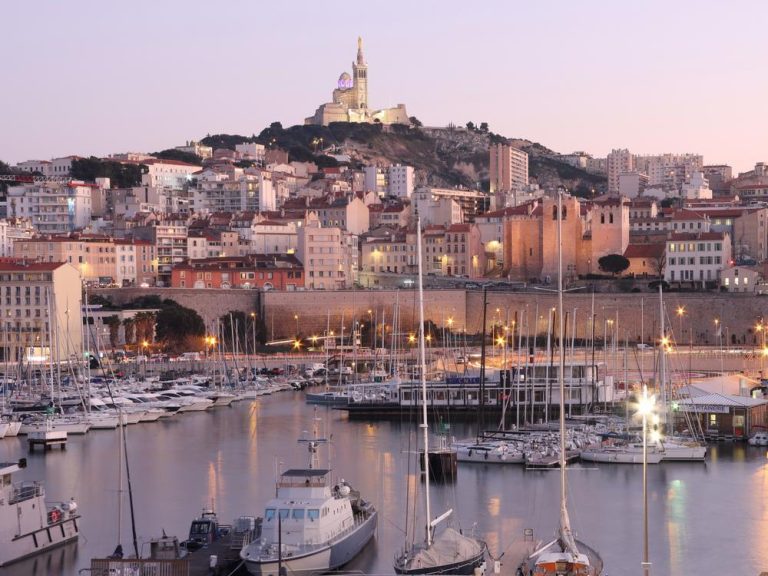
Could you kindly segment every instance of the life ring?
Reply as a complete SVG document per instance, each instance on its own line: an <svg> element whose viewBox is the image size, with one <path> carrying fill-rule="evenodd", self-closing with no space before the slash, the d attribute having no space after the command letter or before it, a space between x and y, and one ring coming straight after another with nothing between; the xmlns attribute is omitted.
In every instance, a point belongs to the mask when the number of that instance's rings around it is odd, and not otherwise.
<svg viewBox="0 0 768 576"><path fill-rule="evenodd" d="M50 512L49 517L50 515L50 522L52 523L56 523L60 521L62 516L62 515L61 511L57 508L53 508Z"/></svg>

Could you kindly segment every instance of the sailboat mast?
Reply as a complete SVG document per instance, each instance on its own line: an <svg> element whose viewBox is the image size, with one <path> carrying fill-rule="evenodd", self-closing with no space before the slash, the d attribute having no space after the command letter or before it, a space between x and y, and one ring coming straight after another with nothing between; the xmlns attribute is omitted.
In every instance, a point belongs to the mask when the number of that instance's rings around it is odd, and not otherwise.
<svg viewBox="0 0 768 576"><path fill-rule="evenodd" d="M422 422L421 426L423 435L425 487L425 512L426 544L429 548L432 543L432 537L430 524L431 514L429 489L430 483L429 456L428 445L427 402L424 322L424 303L422 273L422 253L421 226L420 217L417 216L417 242L418 276L419 314L419 340L420 374L422 393Z"/></svg>
<svg viewBox="0 0 768 576"><path fill-rule="evenodd" d="M560 339L559 350L559 369L558 373L559 397L560 454L561 482L561 506L565 509L566 495L566 449L565 432L564 387L565 351L562 340L564 331L562 267L562 189L558 189L557 206L558 281L557 289L558 297L558 335Z"/></svg>
<svg viewBox="0 0 768 576"><path fill-rule="evenodd" d="M660 327L659 365L660 377L659 388L662 408L661 417L662 430L666 433L667 417L666 363L665 350L666 341L665 338L665 330L663 298L663 289L660 281L659 286Z"/></svg>

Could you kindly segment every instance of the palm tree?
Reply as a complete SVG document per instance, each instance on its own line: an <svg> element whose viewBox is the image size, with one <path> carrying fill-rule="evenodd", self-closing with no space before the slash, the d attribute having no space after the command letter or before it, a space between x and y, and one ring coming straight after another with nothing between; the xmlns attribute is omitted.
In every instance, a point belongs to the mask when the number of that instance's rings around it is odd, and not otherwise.
<svg viewBox="0 0 768 576"><path fill-rule="evenodd" d="M124 330L125 342L126 345L132 345L135 341L135 335L136 329L135 322L134 318L127 318L122 321Z"/></svg>
<svg viewBox="0 0 768 576"><path fill-rule="evenodd" d="M112 350L117 349L119 334L119 330L121 325L121 321L117 315L111 315L103 319L103 324L107 325L109 329L109 335L110 343Z"/></svg>

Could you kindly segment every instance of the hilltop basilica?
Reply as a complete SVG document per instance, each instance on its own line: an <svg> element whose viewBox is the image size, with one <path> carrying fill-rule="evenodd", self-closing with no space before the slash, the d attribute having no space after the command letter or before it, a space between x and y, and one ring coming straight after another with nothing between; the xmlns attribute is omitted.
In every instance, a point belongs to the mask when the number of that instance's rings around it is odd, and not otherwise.
<svg viewBox="0 0 768 576"><path fill-rule="evenodd" d="M333 92L332 102L321 104L316 111L314 115L305 119L305 125L327 125L332 122L347 122L370 123L376 121L386 124L410 124L404 104L398 104L397 107L373 110L368 107L368 67L363 56L362 39L358 37L358 48L356 62L352 62L352 75L346 72L342 73L338 80L337 87Z"/></svg>

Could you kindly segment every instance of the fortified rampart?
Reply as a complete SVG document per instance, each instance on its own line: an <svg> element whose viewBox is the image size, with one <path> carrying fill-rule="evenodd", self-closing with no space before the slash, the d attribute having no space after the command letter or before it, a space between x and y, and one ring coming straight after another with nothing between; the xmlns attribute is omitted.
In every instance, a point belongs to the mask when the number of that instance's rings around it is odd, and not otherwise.
<svg viewBox="0 0 768 576"><path fill-rule="evenodd" d="M276 339L295 336L297 329L304 336L321 335L330 321L330 329L338 333L344 319L345 330L349 330L353 318L362 321L377 318L390 326L397 306L401 333L415 330L417 314L417 290L356 290L334 291L260 292L244 290L209 290L154 288L128 288L95 291L116 303L124 304L140 296L155 294L164 299L169 298L198 311L207 324L230 311L257 312L264 318L268 338ZM762 333L755 329L762 317L768 324L768 298L750 295L717 293L669 293L664 295L665 321L678 343L689 344L693 333L694 344L720 345L720 335L723 344L751 346L762 343ZM611 339L652 342L659 334L659 298L652 293L600 293L593 295L573 292L566 295L564 301L569 339L575 327L577 338L590 337L594 326L594 336L599 340L606 336ZM508 326L518 334L546 334L550 322L556 322L552 310L557 304L557 294L540 291L503 293L488 291L487 325L489 332L493 327ZM439 327L453 328L453 332L479 333L482 322L483 293L479 290L425 290L425 317Z"/></svg>

